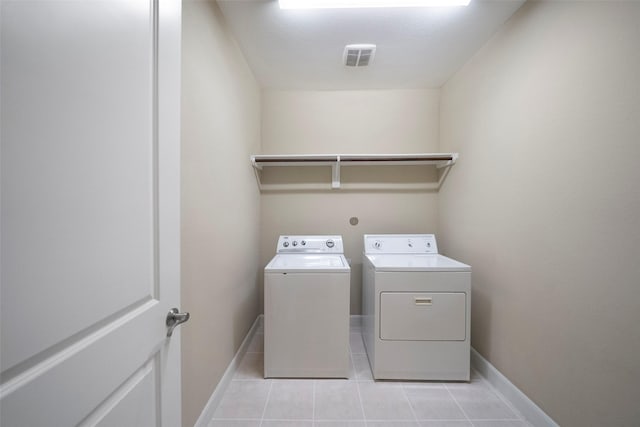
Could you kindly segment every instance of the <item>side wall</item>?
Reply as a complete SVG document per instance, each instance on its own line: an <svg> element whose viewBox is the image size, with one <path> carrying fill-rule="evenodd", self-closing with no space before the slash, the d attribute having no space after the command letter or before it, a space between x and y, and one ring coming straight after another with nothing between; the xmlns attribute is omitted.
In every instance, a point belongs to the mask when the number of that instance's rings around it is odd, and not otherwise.
<svg viewBox="0 0 640 427"><path fill-rule="evenodd" d="M263 154L398 153L436 152L439 134L439 90L306 91L285 91L265 90L262 99L262 142ZM341 234L345 243L345 256L351 260L351 314L361 313L361 273L362 235L369 233L407 233L436 232L437 217L436 193L423 191L387 190L347 191L341 189L328 191L266 192L262 194L261 268L274 256L277 237L282 234ZM407 169L387 170L378 167L365 169L343 167L343 178L387 184L396 177L411 175ZM320 180L328 185L331 175L328 169ZM358 225L352 226L349 221L352 216L359 219ZM419 171L412 171L418 180L423 179ZM307 171L297 171L298 178Z"/></svg>
<svg viewBox="0 0 640 427"><path fill-rule="evenodd" d="M527 2L506 25L443 89L441 107L441 150L460 152L460 158L439 194L440 246L451 255L473 265L472 345L562 426L637 426L640 415L638 400L640 337L640 144L640 2Z"/></svg>
<svg viewBox="0 0 640 427"><path fill-rule="evenodd" d="M182 329L183 426L192 426L197 419L258 313L258 249L255 243L259 235L260 197L248 156L260 150L260 89L225 25L222 15L215 2L185 1L183 5L182 170L182 308L191 312L192 318Z"/></svg>

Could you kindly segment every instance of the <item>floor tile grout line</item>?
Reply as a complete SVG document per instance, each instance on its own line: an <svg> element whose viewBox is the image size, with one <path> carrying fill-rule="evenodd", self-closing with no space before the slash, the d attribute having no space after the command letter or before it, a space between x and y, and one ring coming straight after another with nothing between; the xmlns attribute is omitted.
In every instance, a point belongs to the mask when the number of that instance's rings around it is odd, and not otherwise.
<svg viewBox="0 0 640 427"><path fill-rule="evenodd" d="M463 414L465 416L466 420L470 422L471 424L471 419L464 409L463 410L462 406L455 397L449 388L446 383L443 383L444 386L447 391L456 404Z"/></svg>
<svg viewBox="0 0 640 427"><path fill-rule="evenodd" d="M354 376L356 377L356 381L355 381L358 398L360 403L360 407L363 419L365 423L365 427L368 425L365 414L364 409L363 403L361 395L359 381L357 381L358 375L355 367L355 363L353 358L353 354L350 346L350 350L349 354L351 361L351 362L354 367Z"/></svg>
<svg viewBox="0 0 640 427"><path fill-rule="evenodd" d="M414 409L408 396L405 389L404 385L401 385L402 392L404 397L408 404L412 414L414 418L414 421L418 422L418 419Z"/></svg>
<svg viewBox="0 0 640 427"><path fill-rule="evenodd" d="M313 380L312 383L312 425L315 425L315 414L316 394L316 380Z"/></svg>
<svg viewBox="0 0 640 427"><path fill-rule="evenodd" d="M266 412L267 407L269 402L271 393L273 386L273 381L271 381L269 385L269 388L261 417L259 427L263 427L262 426Z"/></svg>

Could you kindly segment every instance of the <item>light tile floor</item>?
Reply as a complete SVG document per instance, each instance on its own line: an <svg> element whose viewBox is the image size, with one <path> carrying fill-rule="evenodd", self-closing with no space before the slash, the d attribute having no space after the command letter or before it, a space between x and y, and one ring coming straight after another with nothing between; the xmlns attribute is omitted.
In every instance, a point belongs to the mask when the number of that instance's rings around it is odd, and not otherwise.
<svg viewBox="0 0 640 427"><path fill-rule="evenodd" d="M263 334L261 328L254 336L243 358L208 427L483 427L526 427L530 426L480 375L473 371L471 383L403 382L373 381L367 357L358 326L352 326L350 338L351 354L351 371L349 380L317 379L263 379Z"/></svg>

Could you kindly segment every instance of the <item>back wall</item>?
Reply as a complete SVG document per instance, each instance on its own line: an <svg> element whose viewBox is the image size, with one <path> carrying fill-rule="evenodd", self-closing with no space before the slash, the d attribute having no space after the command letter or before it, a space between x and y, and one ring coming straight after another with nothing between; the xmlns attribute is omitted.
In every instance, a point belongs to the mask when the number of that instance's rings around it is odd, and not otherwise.
<svg viewBox="0 0 640 427"><path fill-rule="evenodd" d="M309 91L264 90L262 94L262 154L348 154L437 152L439 133L439 90ZM369 233L419 233L436 232L437 219L436 192L409 190L400 182L393 189L302 191L263 192L261 198L261 268L274 256L278 236L284 234L341 234L345 243L345 256L351 260L351 314L361 314L361 279L362 235ZM377 182L383 187L400 175L408 177L407 181L430 179L423 174L410 168L353 168L342 167L342 175L346 180L365 181L375 188ZM280 173L280 182L297 184L297 180L308 178L312 181L317 178L315 171L298 171L291 173L269 170L273 179ZM330 167L320 172L319 180L330 185ZM357 217L360 221L355 227L348 222L351 217Z"/></svg>

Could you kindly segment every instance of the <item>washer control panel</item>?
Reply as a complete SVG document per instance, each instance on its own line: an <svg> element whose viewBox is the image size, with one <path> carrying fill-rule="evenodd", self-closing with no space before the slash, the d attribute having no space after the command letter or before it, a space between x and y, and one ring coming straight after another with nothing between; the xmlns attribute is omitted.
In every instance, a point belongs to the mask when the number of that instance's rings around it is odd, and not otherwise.
<svg viewBox="0 0 640 427"><path fill-rule="evenodd" d="M277 247L277 253L337 253L341 254L344 253L343 241L341 236L337 235L283 235L279 237Z"/></svg>
<svg viewBox="0 0 640 427"><path fill-rule="evenodd" d="M383 253L386 254L404 254L413 253L434 254L438 253L436 240L434 234L402 235L364 235L364 253L369 254Z"/></svg>

